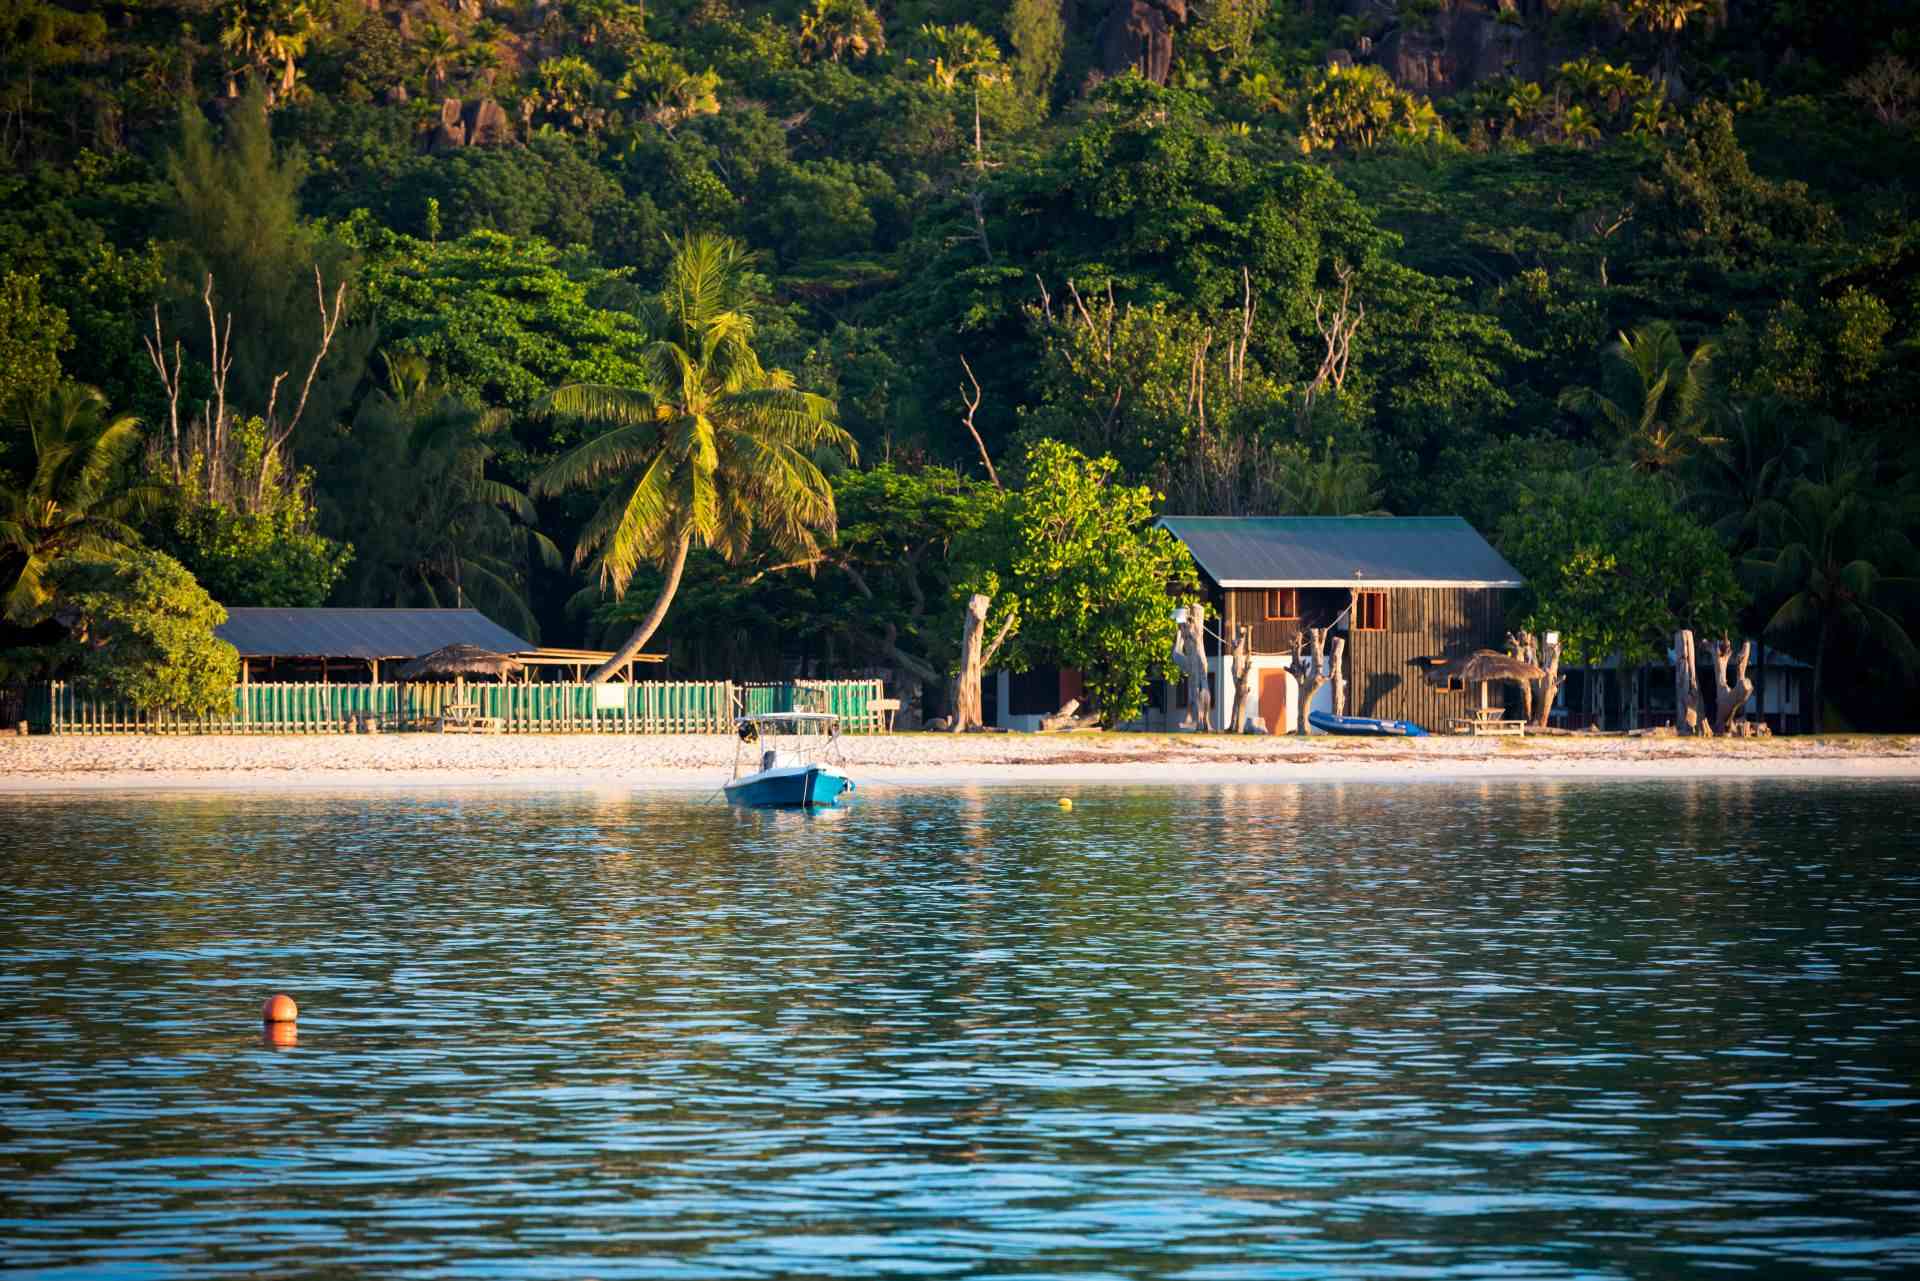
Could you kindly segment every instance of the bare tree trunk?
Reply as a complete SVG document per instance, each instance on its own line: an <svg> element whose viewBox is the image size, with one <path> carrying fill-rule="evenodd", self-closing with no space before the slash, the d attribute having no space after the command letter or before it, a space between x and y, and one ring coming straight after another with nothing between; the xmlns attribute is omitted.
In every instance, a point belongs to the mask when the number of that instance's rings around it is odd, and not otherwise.
<svg viewBox="0 0 1920 1281"><path fill-rule="evenodd" d="M1746 673L1752 642L1745 642L1740 646L1734 682L1729 683L1728 666L1734 652L1729 640L1724 637L1709 646L1715 669L1715 731L1723 736L1729 734L1741 709L1753 695L1754 685Z"/></svg>
<svg viewBox="0 0 1920 1281"><path fill-rule="evenodd" d="M1537 654L1534 637L1531 632L1523 631L1517 634L1509 633L1507 640L1509 654L1520 661L1537 664ZM1520 681L1523 703L1522 720L1528 724L1534 724L1535 681Z"/></svg>
<svg viewBox="0 0 1920 1281"><path fill-rule="evenodd" d="M1560 643L1556 641L1541 642L1536 661L1545 671L1545 675L1533 684L1537 687L1532 724L1544 728L1548 723L1552 709L1559 695L1563 680L1560 671L1562 653Z"/></svg>
<svg viewBox="0 0 1920 1281"><path fill-rule="evenodd" d="M691 531L682 534L668 568L667 578L652 608L613 656L595 670L589 678L592 683L598 684L606 681L635 658L660 625L680 584L692 538Z"/></svg>
<svg viewBox="0 0 1920 1281"><path fill-rule="evenodd" d="M181 387L182 352L180 342L176 339L173 352L173 362L171 370L167 367L164 338L161 327L159 305L155 304L153 310L154 332L152 339L142 339L162 383L168 402L169 434L169 464L173 479L177 484L181 478L181 456L179 434L179 399Z"/></svg>
<svg viewBox="0 0 1920 1281"><path fill-rule="evenodd" d="M321 327L319 343L303 382L298 400L290 417L284 425L277 423L275 409L279 384L285 373L275 380L266 417L268 436L266 453L270 458L287 446L304 413L318 370L326 358L343 317L347 285L344 279L337 286L331 313L328 308L323 279L318 265L314 269L317 304ZM255 501L262 496L266 474L263 468Z"/></svg>
<svg viewBox="0 0 1920 1281"><path fill-rule="evenodd" d="M1698 674L1696 641L1692 630L1683 629L1675 635L1676 730L1688 736L1713 737L1714 731L1710 719L1704 711Z"/></svg>
<svg viewBox="0 0 1920 1281"><path fill-rule="evenodd" d="M1312 628L1296 634L1294 640L1295 667L1300 674L1301 701L1296 731L1302 736L1311 735L1309 715L1313 700L1327 680L1324 652L1327 628Z"/></svg>
<svg viewBox="0 0 1920 1281"><path fill-rule="evenodd" d="M1187 619L1177 645L1176 656L1185 673L1189 688L1189 703L1188 716L1182 727L1208 732L1213 729L1213 698L1205 649L1204 606L1195 604L1188 607Z"/></svg>
<svg viewBox="0 0 1920 1281"><path fill-rule="evenodd" d="M983 668L982 650L986 617L992 598L977 592L970 597L963 617L960 665L956 682L951 731L959 734L975 728L984 728L981 687Z"/></svg>
<svg viewBox="0 0 1920 1281"><path fill-rule="evenodd" d="M974 422L975 415L982 399L982 391L964 355L961 355L961 363L972 385L972 393L969 397L966 387L961 387L961 395L967 411L963 421L975 443L991 483L997 490L1001 488L997 472Z"/></svg>
<svg viewBox="0 0 1920 1281"><path fill-rule="evenodd" d="M1247 708L1251 700L1251 675L1252 667L1251 644L1251 628L1247 626L1238 627L1232 654L1232 672L1234 684L1234 698L1230 731L1236 733L1245 732L1247 721Z"/></svg>
<svg viewBox="0 0 1920 1281"><path fill-rule="evenodd" d="M1698 717L1690 708L1691 700L1689 690L1692 674L1692 636L1689 631L1681 630L1675 633L1673 643L1674 658L1675 728L1678 733L1689 736L1693 733Z"/></svg>
<svg viewBox="0 0 1920 1281"><path fill-rule="evenodd" d="M1333 639L1328 660L1329 668L1329 678L1333 683L1333 711L1336 716L1346 716L1347 683L1344 668L1344 654L1347 638L1344 634Z"/></svg>

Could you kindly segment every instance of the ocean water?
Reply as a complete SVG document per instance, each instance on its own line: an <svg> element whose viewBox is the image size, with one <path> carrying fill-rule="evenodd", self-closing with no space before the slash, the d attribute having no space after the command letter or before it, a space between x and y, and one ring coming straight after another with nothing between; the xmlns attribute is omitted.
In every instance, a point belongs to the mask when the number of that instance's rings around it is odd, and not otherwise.
<svg viewBox="0 0 1920 1281"><path fill-rule="evenodd" d="M1070 813L1047 790L866 790L846 813L742 814L694 796L624 792L139 796L0 801L0 1268L8 1276L139 1278L288 1274L602 1278L939 1277L1053 1278L1917 1276L1920 1264L1920 789L1913 785L1656 782L1073 788ZM258 1010L275 990L301 1003L292 1045L263 1038Z"/></svg>

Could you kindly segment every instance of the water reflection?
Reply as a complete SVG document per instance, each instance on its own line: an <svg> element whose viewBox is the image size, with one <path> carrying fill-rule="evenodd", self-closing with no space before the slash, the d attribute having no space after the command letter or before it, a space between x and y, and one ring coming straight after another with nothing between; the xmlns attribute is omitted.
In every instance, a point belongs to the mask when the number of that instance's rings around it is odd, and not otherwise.
<svg viewBox="0 0 1920 1281"><path fill-rule="evenodd" d="M871 793L833 821L733 811L681 796L184 798L10 804L0 820L7 901L0 942L0 1265L12 1272L248 1272L295 1253L307 1269L616 1277L871 1276L1666 1275L1731 1266L1775 1273L1910 1273L1920 1266L1914 961L1920 877L1906 851L1920 793L1900 786L1550 784L1448 787L1337 785L1074 791L1066 813L1048 792ZM256 1021L263 996L280 989L301 1002L298 1040L282 1047Z"/></svg>

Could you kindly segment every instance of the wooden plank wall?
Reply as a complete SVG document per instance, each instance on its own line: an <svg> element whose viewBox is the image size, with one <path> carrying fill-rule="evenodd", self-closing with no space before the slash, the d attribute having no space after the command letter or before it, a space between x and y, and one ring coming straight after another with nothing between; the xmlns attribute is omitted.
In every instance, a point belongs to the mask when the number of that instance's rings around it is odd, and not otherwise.
<svg viewBox="0 0 1920 1281"><path fill-rule="evenodd" d="M1502 590L1482 588L1388 588L1389 626L1385 632L1350 631L1347 652L1350 715L1410 720L1433 732L1445 732L1449 720L1478 702L1478 691L1450 692L1430 688L1407 660L1424 655L1465 652L1478 648L1503 649L1506 633ZM1300 620L1265 621L1262 589L1230 589L1215 601L1226 615L1220 630L1230 637L1232 625L1251 625L1255 654L1290 654L1293 638L1302 628L1328 625L1351 601L1346 588L1298 590ZM1491 687L1489 701L1499 704L1503 687Z"/></svg>
<svg viewBox="0 0 1920 1281"><path fill-rule="evenodd" d="M1428 685L1419 669L1407 665L1410 659L1424 655L1462 653L1479 648L1502 649L1506 638L1502 590L1481 588L1401 588L1389 593L1389 627L1387 631L1355 632L1349 637L1349 712L1354 715L1411 721L1432 732L1446 732L1449 720L1479 702L1478 689L1448 692ZM1490 703L1500 705L1505 687L1496 685L1489 688Z"/></svg>
<svg viewBox="0 0 1920 1281"><path fill-rule="evenodd" d="M1245 625L1253 628L1252 650L1256 654L1285 654L1291 652L1293 637L1304 628L1328 625L1349 604L1349 593L1342 588L1298 590L1299 619L1267 621L1264 617L1264 591L1257 589L1232 589L1225 592L1227 618L1215 623L1222 635L1232 637L1234 627Z"/></svg>

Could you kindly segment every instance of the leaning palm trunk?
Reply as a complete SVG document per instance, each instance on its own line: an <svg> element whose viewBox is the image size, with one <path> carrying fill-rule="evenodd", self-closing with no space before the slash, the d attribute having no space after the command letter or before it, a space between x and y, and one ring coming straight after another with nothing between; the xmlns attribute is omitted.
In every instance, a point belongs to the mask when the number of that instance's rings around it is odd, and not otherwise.
<svg viewBox="0 0 1920 1281"><path fill-rule="evenodd" d="M692 536L690 531L681 534L675 548L673 558L668 567L666 580L652 607L618 650L592 674L590 680L597 684L608 680L637 656L656 631L663 620L678 589L690 548Z"/></svg>

